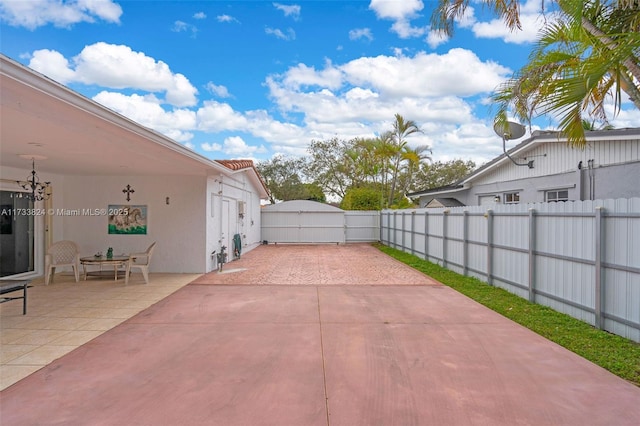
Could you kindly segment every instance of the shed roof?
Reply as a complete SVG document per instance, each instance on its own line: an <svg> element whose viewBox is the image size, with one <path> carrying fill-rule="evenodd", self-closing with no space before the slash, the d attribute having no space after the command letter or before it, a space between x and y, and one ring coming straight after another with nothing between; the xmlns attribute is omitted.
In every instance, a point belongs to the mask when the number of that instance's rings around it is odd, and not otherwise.
<svg viewBox="0 0 640 426"><path fill-rule="evenodd" d="M453 207L460 207L465 205L455 198L433 198L427 203L425 207L430 208Z"/></svg>
<svg viewBox="0 0 640 426"><path fill-rule="evenodd" d="M336 213L345 212L342 209L323 203L307 200L292 200L274 204L266 205L263 209L263 211L281 212L332 212Z"/></svg>

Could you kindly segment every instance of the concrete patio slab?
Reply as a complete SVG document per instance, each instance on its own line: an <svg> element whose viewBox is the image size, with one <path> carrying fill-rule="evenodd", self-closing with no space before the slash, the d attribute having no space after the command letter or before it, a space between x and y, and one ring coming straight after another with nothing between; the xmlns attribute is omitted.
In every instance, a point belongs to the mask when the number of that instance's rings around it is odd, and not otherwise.
<svg viewBox="0 0 640 426"><path fill-rule="evenodd" d="M198 279L156 304L1 392L1 424L185 425L473 425L640 425L640 389L444 286L425 278L422 283L384 284L386 277L365 285L369 263L379 265L386 256L365 246L351 246L351 263L342 270L356 286L332 282L317 286L313 275L290 275L298 285L251 284L238 272L214 274ZM294 264L281 263L278 272L268 269L277 247L266 246L247 254L243 268L255 275L260 264L266 281L285 270L296 271L305 250L313 259L327 258L318 252L336 250L335 246L297 248ZM417 272L395 266L405 277Z"/></svg>

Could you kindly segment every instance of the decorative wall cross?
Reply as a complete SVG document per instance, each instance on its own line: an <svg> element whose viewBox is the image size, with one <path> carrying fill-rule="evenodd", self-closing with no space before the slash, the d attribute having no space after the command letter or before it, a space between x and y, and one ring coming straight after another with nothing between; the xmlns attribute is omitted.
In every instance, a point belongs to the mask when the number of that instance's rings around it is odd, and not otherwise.
<svg viewBox="0 0 640 426"><path fill-rule="evenodd" d="M127 197L126 198L127 201L130 201L130 194L135 192L133 188L129 185L127 185L125 189L122 190L123 193L126 193Z"/></svg>

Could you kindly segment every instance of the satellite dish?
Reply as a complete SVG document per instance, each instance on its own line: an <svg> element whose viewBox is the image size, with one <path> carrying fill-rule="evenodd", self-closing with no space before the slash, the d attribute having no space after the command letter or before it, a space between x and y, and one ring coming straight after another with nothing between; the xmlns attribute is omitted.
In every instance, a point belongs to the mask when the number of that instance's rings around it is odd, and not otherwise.
<svg viewBox="0 0 640 426"><path fill-rule="evenodd" d="M503 144L503 149L505 156L511 160L516 166L527 166L531 169L534 167L533 162L535 161L531 160L526 163L519 163L514 159L510 156L506 149L506 140L518 139L524 136L526 130L524 126L518 123L508 121L504 122L499 122L494 124L494 130L496 134L502 138Z"/></svg>
<svg viewBox="0 0 640 426"><path fill-rule="evenodd" d="M496 123L494 125L494 130L496 134L506 140L518 139L524 136L526 130L524 126L518 123L507 121L508 122Z"/></svg>

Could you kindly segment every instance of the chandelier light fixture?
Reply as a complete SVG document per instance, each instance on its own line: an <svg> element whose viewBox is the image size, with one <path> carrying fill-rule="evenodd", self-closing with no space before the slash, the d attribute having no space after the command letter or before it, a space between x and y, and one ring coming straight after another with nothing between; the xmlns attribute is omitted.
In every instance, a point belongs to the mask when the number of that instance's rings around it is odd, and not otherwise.
<svg viewBox="0 0 640 426"><path fill-rule="evenodd" d="M31 157L32 163L32 167L31 176L25 181L16 181L19 186L25 190L28 191L25 195L26 198L35 201L40 201L48 199L50 195L47 190L51 182L41 182L35 170L35 157Z"/></svg>

